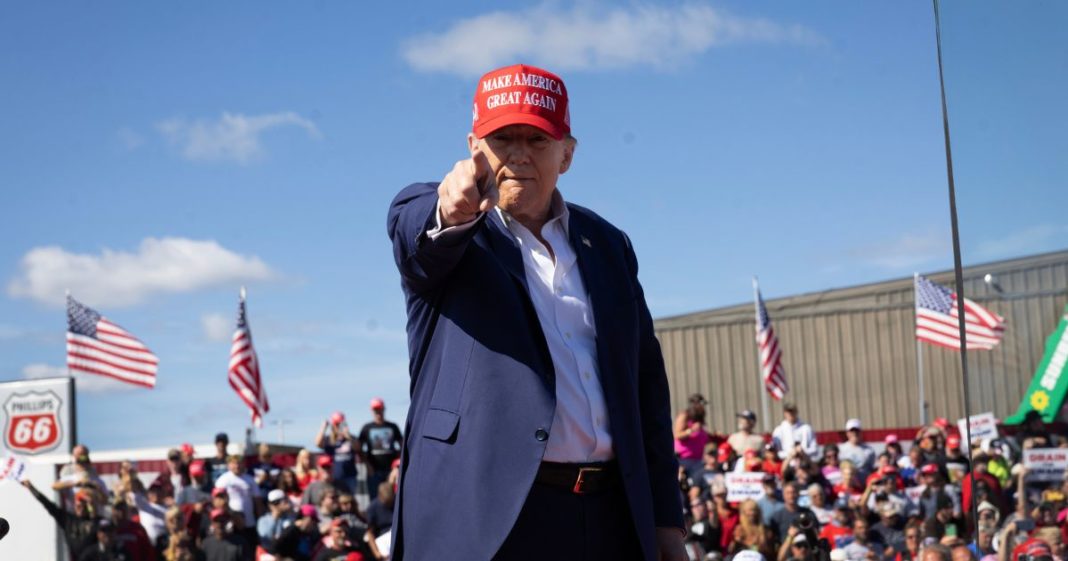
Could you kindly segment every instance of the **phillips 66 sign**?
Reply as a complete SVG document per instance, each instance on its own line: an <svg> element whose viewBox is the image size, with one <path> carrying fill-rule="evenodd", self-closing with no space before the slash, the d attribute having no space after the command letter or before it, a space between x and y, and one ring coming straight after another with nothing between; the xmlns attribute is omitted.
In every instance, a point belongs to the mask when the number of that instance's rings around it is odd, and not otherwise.
<svg viewBox="0 0 1068 561"><path fill-rule="evenodd" d="M65 377L51 379L28 380L0 383L0 419L2 419L3 437L0 443L0 455L34 455L55 452L68 452L72 446L73 416L73 382Z"/></svg>

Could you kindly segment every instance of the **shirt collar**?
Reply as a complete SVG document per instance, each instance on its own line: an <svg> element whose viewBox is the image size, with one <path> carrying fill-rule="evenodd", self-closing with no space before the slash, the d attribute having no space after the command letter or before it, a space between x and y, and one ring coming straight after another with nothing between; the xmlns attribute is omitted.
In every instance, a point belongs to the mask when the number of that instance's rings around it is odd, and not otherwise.
<svg viewBox="0 0 1068 561"><path fill-rule="evenodd" d="M554 222L559 221L564 233L565 238L569 236L569 210L559 190L555 188L551 198L550 215L544 226L548 226ZM521 226L525 229L519 221L515 219L508 213L499 207L495 207L495 210L501 223L514 235L520 235L516 228Z"/></svg>

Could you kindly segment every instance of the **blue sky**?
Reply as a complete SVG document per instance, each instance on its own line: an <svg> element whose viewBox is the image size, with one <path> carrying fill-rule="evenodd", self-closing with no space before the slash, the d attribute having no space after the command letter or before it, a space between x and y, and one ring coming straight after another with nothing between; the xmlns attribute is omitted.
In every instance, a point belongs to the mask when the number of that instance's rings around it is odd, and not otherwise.
<svg viewBox="0 0 1068 561"><path fill-rule="evenodd" d="M383 224L389 200L406 183L439 180L464 153L474 81L482 71L517 61L543 65L563 75L571 95L573 129L580 142L575 164L558 185L568 199L595 209L632 235L652 312L660 317L748 301L754 273L768 298L948 268L952 262L931 5L926 2L550 2L536 3L431 2L393 7L344 2L7 3L0 11L0 189L0 381L64 372L64 288L142 338L161 358L158 387L149 391L88 379L79 380L79 435L96 450L208 441L218 429L240 434L249 416L226 383L225 372L239 285L249 286L249 316L272 406L266 421L287 420L287 440L310 442L318 423L333 410L344 410L355 425L367 419L370 397L384 397L388 416L402 423L408 407L404 307ZM1068 5L1037 1L1024 10L997 3L954 0L943 7L945 60L965 263L974 263L1058 249L1068 246L1068 138L1064 134L1068 94Z"/></svg>

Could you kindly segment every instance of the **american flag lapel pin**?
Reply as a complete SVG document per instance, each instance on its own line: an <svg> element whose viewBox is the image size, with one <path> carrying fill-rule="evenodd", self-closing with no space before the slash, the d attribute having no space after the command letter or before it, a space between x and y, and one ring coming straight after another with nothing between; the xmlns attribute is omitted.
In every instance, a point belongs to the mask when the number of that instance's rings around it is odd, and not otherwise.
<svg viewBox="0 0 1068 561"><path fill-rule="evenodd" d="M581 236L581 240L583 244L592 249L592 246L590 241L587 237L583 236Z"/></svg>

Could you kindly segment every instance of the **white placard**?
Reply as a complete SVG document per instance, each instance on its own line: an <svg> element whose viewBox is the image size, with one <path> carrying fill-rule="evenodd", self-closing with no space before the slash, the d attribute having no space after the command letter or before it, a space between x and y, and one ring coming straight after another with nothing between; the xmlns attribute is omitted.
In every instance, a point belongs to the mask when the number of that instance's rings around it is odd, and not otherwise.
<svg viewBox="0 0 1068 561"><path fill-rule="evenodd" d="M997 419L993 413L984 413L970 416L970 435L972 440L991 438L992 439L1000 437L997 425ZM964 418L957 421L963 449L967 449L970 443L966 442L968 434Z"/></svg>
<svg viewBox="0 0 1068 561"><path fill-rule="evenodd" d="M1060 448L1036 448L1023 451L1023 464L1028 470L1026 481L1062 481L1065 477L1065 473L1068 468L1068 449Z"/></svg>
<svg viewBox="0 0 1068 561"><path fill-rule="evenodd" d="M380 553L384 555L389 556L390 554L391 542L391 531L388 531L375 539L375 543Z"/></svg>
<svg viewBox="0 0 1068 561"><path fill-rule="evenodd" d="M740 502L749 499L758 500L765 496L763 482L765 474L762 472L732 472L726 474L726 483L728 494L727 498L728 502Z"/></svg>
<svg viewBox="0 0 1068 561"><path fill-rule="evenodd" d="M26 466L21 460L13 456L8 456L4 457L0 457L0 484L10 481L18 483L23 481L26 477Z"/></svg>

